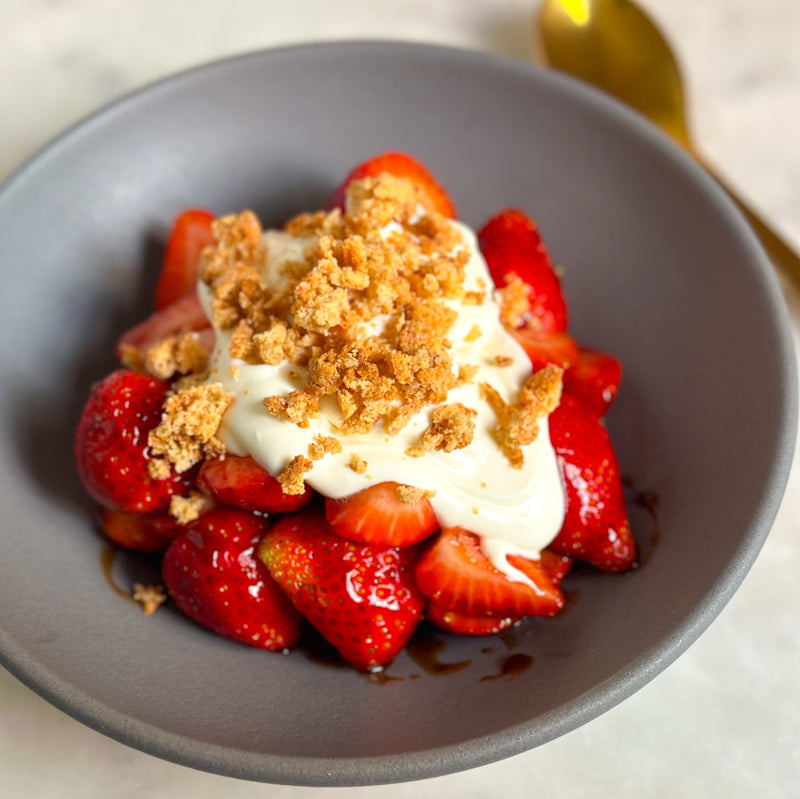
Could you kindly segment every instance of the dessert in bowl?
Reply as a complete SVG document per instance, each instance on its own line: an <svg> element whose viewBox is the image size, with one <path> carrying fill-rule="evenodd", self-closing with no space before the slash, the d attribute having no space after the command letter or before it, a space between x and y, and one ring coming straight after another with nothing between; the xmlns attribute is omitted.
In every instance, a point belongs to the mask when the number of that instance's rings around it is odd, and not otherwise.
<svg viewBox="0 0 800 799"><path fill-rule="evenodd" d="M297 215L281 229L265 232L251 211L218 219L194 209L179 215L168 243L153 314L121 336L116 352L127 369L115 371L94 388L81 416L75 440L76 463L85 489L99 504L101 529L111 541L131 551L165 552L161 573L170 597L188 616L225 637L263 649L285 651L298 642L304 617L353 667L376 673L392 662L424 617L446 632L485 636L515 627L526 617L553 617L565 607L560 584L576 559L606 571L621 572L636 566L636 550L626 511L617 459L602 421L619 388L621 365L610 355L580 348L567 332L567 307L557 277L534 223L519 210L507 209L490 220L477 235L456 220L453 204L428 170L407 155L390 152L353 168L328 211ZM148 610L165 596L158 586L136 590Z"/></svg>
<svg viewBox="0 0 800 799"><path fill-rule="evenodd" d="M4 355L9 390L3 398L6 442L2 484L11 562L0 605L3 660L16 674L75 716L137 747L192 765L241 777L297 783L352 784L417 778L478 765L547 741L622 700L673 660L710 622L743 578L776 512L791 457L796 399L790 341L778 289L751 237L718 191L666 142L613 104L567 81L484 56L414 46L366 44L304 48L261 54L191 72L123 101L61 139L9 182L0 199L3 260L26 265L10 274L3 315L9 330L30 332ZM519 207L536 219L556 264L561 265L575 339L620 357L626 380L605 421L635 493L658 496L657 517L635 500L628 506L643 565L620 576L573 569L568 607L552 619L535 619L490 639L431 633L428 640L415 640L375 679L321 657L313 640L286 655L269 655L210 634L166 605L150 617L110 592L100 565L105 545L92 526L72 461L72 437L90 383L113 370L113 342L147 313L169 223L181 209L202 204L218 215L250 206L270 228L325 202L347 168L369 154L392 148L417 154L446 185L464 221L476 228L501 207ZM117 584L158 581L158 570L137 556L118 556L111 574ZM742 365L758 357L759 383L742 378Z"/></svg>

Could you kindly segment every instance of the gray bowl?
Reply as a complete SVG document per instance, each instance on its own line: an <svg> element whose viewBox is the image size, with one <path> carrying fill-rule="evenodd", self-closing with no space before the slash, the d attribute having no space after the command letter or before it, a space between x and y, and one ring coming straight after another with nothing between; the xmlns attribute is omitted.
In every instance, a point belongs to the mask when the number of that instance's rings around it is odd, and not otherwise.
<svg viewBox="0 0 800 799"><path fill-rule="evenodd" d="M243 778L298 784L364 784L416 779L473 767L529 749L578 726L630 695L668 665L704 630L731 596L754 559L773 521L789 470L796 422L796 377L786 315L775 281L751 234L719 190L673 146L612 102L565 79L484 55L405 44L349 43L278 50L239 58L180 75L118 102L64 135L12 177L0 194L0 263L3 269L0 500L3 515L0 593L0 657L10 671L66 712L120 741L182 764ZM522 206L536 218L557 263L563 264L573 332L581 342L618 354L627 369L623 390L608 420L631 491L631 514L644 555L642 568L621 577L580 571L567 579L570 607L554 620L536 620L496 639L459 639L423 632L378 682L337 666L311 641L289 656L271 655L217 638L167 608L149 619L108 585L157 578L157 565L145 558L118 556L110 568L72 465L71 436L90 383L111 369L114 336L146 312L169 222L185 206L206 206L219 213L250 206L272 225L303 209L319 207L352 164L390 148L410 152L429 165L448 187L465 221L476 226L504 206Z"/></svg>

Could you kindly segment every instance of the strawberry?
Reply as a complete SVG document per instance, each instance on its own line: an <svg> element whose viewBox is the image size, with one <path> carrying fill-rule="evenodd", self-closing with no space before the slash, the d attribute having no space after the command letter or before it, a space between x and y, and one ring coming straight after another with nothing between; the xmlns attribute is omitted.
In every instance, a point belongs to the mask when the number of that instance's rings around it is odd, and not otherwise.
<svg viewBox="0 0 800 799"><path fill-rule="evenodd" d="M534 583L536 590L523 582L513 581L493 566L481 550L478 536L459 528L444 529L418 561L415 574L419 590L439 607L471 616L552 616L562 608L564 601L561 592L553 583L541 561L527 559L517 556L508 556L509 564L520 571Z"/></svg>
<svg viewBox="0 0 800 799"><path fill-rule="evenodd" d="M107 538L119 546L131 550L148 553L163 552L174 538L183 532L183 528L168 514L154 514L122 513L99 506L100 527Z"/></svg>
<svg viewBox="0 0 800 799"><path fill-rule="evenodd" d="M600 418L604 416L617 394L622 376L622 367L620 361L610 355L580 347L577 361L564 374L564 392L580 400Z"/></svg>
<svg viewBox="0 0 800 799"><path fill-rule="evenodd" d="M627 515L616 456L606 430L593 412L573 397L564 395L559 406L549 417L550 436L557 458L566 494L566 515L562 529L549 547L554 551L586 561L605 571L623 571L633 566L636 560L636 550Z"/></svg>
<svg viewBox="0 0 800 799"><path fill-rule="evenodd" d="M426 612L426 617L429 621L447 632L459 635L482 636L496 634L512 627L521 621L521 617L501 616L470 615L448 610L431 601L428 605ZM569 571L573 562L570 557L557 554L545 549L541 554L541 563L554 585L558 586Z"/></svg>
<svg viewBox="0 0 800 799"><path fill-rule="evenodd" d="M321 513L306 510L280 518L264 539L260 554L270 573L303 615L342 656L359 671L376 671L391 662L400 652L420 621L425 602L415 585L412 573L417 548L380 548L352 542L335 534Z"/></svg>
<svg viewBox="0 0 800 799"><path fill-rule="evenodd" d="M531 362L533 370L537 371L550 362L567 370L577 362L579 353L578 347L574 340L565 332L554 332L534 329L527 327L523 327L515 329L508 330L525 351Z"/></svg>
<svg viewBox="0 0 800 799"><path fill-rule="evenodd" d="M541 561L544 568L555 586L560 586L563 580L572 568L573 560L570 556L554 552L549 549L546 549L541 552Z"/></svg>
<svg viewBox="0 0 800 799"><path fill-rule="evenodd" d="M205 349L210 353L214 345L214 332L203 310L196 291L192 291L173 303L153 314L124 333L117 342L117 358L124 360L126 347L136 350L142 360L153 347L170 337L179 337L187 333L196 332Z"/></svg>
<svg viewBox="0 0 800 799"><path fill-rule="evenodd" d="M442 630L456 635L485 636L497 634L511 628L521 621L520 617L503 616L469 615L445 609L430 601L426 610L426 619Z"/></svg>
<svg viewBox="0 0 800 799"><path fill-rule="evenodd" d="M336 190L327 205L328 211L337 208L344 208L345 194L347 186L354 181L377 176L383 173L387 173L399 178L409 179L422 191L429 201L429 207L447 218L456 219L456 211L447 193L425 167L409 156L401 153L393 152L377 156L355 167Z"/></svg>
<svg viewBox="0 0 800 799"><path fill-rule="evenodd" d="M304 494L295 495L284 494L281 484L250 456L238 456L228 453L224 458L206 461L201 468L197 480L197 487L210 494L221 503L246 510L267 513L287 513L299 510L310 502L316 494L307 486Z"/></svg>
<svg viewBox="0 0 800 799"><path fill-rule="evenodd" d="M438 529L438 523L429 499L423 498L413 503L402 502L398 497L399 483L385 482L370 487L342 499L326 499L325 507L326 517L332 528L337 534L354 541L371 544L378 547L407 546L425 539Z"/></svg>
<svg viewBox="0 0 800 799"><path fill-rule="evenodd" d="M125 513L158 513L166 510L172 495L184 493L192 484L192 474L177 475L173 471L165 480L154 480L148 473L149 456L147 446L148 433L160 422L163 403L170 386L146 375L126 370L118 370L108 376L96 386L85 406L77 428L74 449L79 475L89 495L101 505Z"/></svg>
<svg viewBox="0 0 800 799"><path fill-rule="evenodd" d="M552 266L535 224L521 211L514 209L506 209L486 223L477 236L479 245L496 286L501 289L514 273L531 288L529 299L531 319L535 321L537 329L552 332L567 330L567 309L559 279Z"/></svg>
<svg viewBox="0 0 800 799"><path fill-rule="evenodd" d="M266 520L238 509L217 508L210 511L188 526L183 534L171 544L163 559L162 576L169 595L183 613L196 622L222 636L254 647L276 651L292 647L299 637L302 620L288 599L273 580L257 555L257 549L267 529Z"/></svg>
<svg viewBox="0 0 800 799"><path fill-rule="evenodd" d="M210 213L203 210L192 209L183 212L176 218L166 247L163 265L155 291L155 310L162 310L191 291L196 287L200 257L205 248L215 243L212 227L215 217Z"/></svg>

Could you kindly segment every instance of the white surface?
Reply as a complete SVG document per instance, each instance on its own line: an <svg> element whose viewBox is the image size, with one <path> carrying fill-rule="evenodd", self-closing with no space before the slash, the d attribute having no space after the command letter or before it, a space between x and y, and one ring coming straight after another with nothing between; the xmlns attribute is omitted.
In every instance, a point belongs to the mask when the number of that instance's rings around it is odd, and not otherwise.
<svg viewBox="0 0 800 799"><path fill-rule="evenodd" d="M529 797L707 797L779 799L800 795L800 472L796 460L786 497L770 538L739 592L704 636L671 667L631 699L577 731L526 754L466 773L405 785L357 789L332 789L326 795L356 797ZM529 23L536 0L336 0L210 2L150 0L0 0L0 178L70 123L135 87L202 61L283 43L355 37L394 38L464 46L527 59ZM800 8L797 0L642 0L679 49L691 89L691 110L698 143L720 171L800 248ZM318 790L254 784L206 774L158 760L103 737L54 709L0 668L0 797L46 798L68 796L110 799L137 796L159 799L256 798L297 799L318 795ZM800 332L800 307L791 293L795 329Z"/></svg>

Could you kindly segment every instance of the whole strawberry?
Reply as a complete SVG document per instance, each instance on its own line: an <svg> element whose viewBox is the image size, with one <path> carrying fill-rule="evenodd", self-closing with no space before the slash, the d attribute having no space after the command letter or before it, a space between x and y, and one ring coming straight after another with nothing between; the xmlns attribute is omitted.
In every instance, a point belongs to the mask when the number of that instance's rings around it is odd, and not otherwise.
<svg viewBox="0 0 800 799"><path fill-rule="evenodd" d="M255 647L275 651L292 647L298 639L302 620L257 556L257 549L267 529L265 520L250 513L235 509L219 508L210 511L188 526L185 532L172 543L163 558L162 576L170 598L191 619L221 636Z"/></svg>
<svg viewBox="0 0 800 799"><path fill-rule="evenodd" d="M448 218L456 218L456 211L448 194L428 169L410 156L399 152L388 152L374 157L354 167L334 193L327 206L328 210L339 207L344 210L346 190L349 184L355 181L378 176L383 173L387 173L395 177L408 179L420 189L426 198L428 207Z"/></svg>
<svg viewBox="0 0 800 799"><path fill-rule="evenodd" d="M74 448L79 476L91 497L107 508L127 513L157 513L167 509L172 495L184 493L191 485L191 475L177 475L171 470L166 480L153 479L148 472L149 456L147 446L148 433L161 421L162 406L170 386L146 375L127 370L118 370L109 375L95 387L84 408L76 433Z"/></svg>
<svg viewBox="0 0 800 799"><path fill-rule="evenodd" d="M306 486L304 494L285 494L280 482L273 477L250 456L237 456L229 453L222 459L214 459L206 461L201 468L197 480L197 486L213 496L221 503L247 510L273 514L293 512L309 504L315 495L314 491Z"/></svg>
<svg viewBox="0 0 800 799"><path fill-rule="evenodd" d="M524 212L514 209L506 209L488 221L478 234L479 245L496 286L501 289L514 274L530 287L528 299L529 303L530 324L538 330L549 332L565 331L567 327L567 309L559 281L535 225Z"/></svg>
<svg viewBox="0 0 800 799"><path fill-rule="evenodd" d="M361 671L375 671L391 662L400 652L420 621L425 602L411 575L417 548L380 548L353 542L334 534L322 514L312 509L280 518L264 539L259 554L273 577L303 615L348 662Z"/></svg>
<svg viewBox="0 0 800 799"><path fill-rule="evenodd" d="M563 395L559 407L549 416L550 436L556 454L566 494L566 515L562 529L549 547L552 551L588 562L605 571L624 571L633 566L636 560L636 549L627 514L617 459L607 432L591 409L572 396Z"/></svg>

